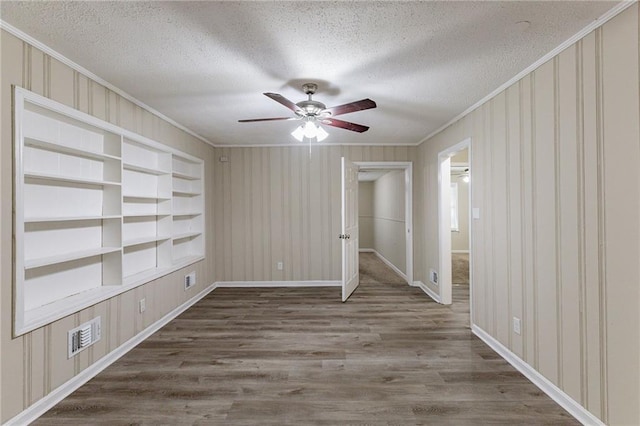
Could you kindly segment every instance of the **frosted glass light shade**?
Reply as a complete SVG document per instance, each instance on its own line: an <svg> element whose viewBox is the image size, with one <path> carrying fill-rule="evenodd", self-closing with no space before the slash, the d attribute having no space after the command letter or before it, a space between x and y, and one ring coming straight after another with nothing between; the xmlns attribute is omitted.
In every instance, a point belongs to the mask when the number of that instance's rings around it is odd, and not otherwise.
<svg viewBox="0 0 640 426"><path fill-rule="evenodd" d="M291 134L294 138L301 142L303 141L304 135L303 126L300 126L296 128Z"/></svg>
<svg viewBox="0 0 640 426"><path fill-rule="evenodd" d="M302 142L304 138L313 139L317 139L318 142L323 141L329 135L322 127L318 126L311 121L307 121L307 122L300 126L295 129L291 134L294 138L301 142Z"/></svg>
<svg viewBox="0 0 640 426"><path fill-rule="evenodd" d="M318 142L320 142L327 138L328 134L322 127L318 126L317 128L316 137Z"/></svg>
<svg viewBox="0 0 640 426"><path fill-rule="evenodd" d="M311 139L315 138L317 134L317 128L313 122L309 121L304 124L304 130L303 128L304 133L304 137Z"/></svg>

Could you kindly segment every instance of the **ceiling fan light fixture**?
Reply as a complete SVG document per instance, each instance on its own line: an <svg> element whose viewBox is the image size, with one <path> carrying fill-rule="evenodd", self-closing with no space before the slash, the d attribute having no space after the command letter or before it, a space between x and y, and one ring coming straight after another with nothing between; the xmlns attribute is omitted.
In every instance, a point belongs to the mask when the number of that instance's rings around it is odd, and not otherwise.
<svg viewBox="0 0 640 426"><path fill-rule="evenodd" d="M300 142L302 142L304 137L304 133L303 126L298 126L291 134L294 138Z"/></svg>
<svg viewBox="0 0 640 426"><path fill-rule="evenodd" d="M317 133L316 137L318 142L320 142L327 138L328 137L328 133L320 126L317 126Z"/></svg>
<svg viewBox="0 0 640 426"><path fill-rule="evenodd" d="M318 129L315 124L311 121L307 121L304 125L304 137L311 139L316 138Z"/></svg>
<svg viewBox="0 0 640 426"><path fill-rule="evenodd" d="M309 139L315 139L320 142L327 138L328 134L322 127L318 126L312 121L307 121L302 125L298 126L291 134L294 138L301 142L306 138Z"/></svg>

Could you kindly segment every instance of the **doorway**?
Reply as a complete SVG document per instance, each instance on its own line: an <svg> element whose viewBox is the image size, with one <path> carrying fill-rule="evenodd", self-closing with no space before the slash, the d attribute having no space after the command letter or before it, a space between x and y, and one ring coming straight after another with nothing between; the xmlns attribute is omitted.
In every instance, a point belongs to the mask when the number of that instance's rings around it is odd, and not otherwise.
<svg viewBox="0 0 640 426"><path fill-rule="evenodd" d="M459 304L461 309L468 309L469 301L470 275L469 260L470 247L469 218L469 200L470 168L468 155L469 149L465 148L454 154L451 158L451 243L452 295L452 303Z"/></svg>
<svg viewBox="0 0 640 426"><path fill-rule="evenodd" d="M469 298L471 293L471 217L471 139L465 140L439 153L438 158L438 215L439 269L438 284L440 288L440 299L443 304L451 304L453 299L454 271L456 281L461 280L460 276L464 271L454 270L454 259L464 269L466 262L466 269Z"/></svg>
<svg viewBox="0 0 640 426"><path fill-rule="evenodd" d="M361 205L359 209L359 251L367 251L372 252L406 281L409 285L413 285L412 189L412 162L354 162L359 168L358 191Z"/></svg>

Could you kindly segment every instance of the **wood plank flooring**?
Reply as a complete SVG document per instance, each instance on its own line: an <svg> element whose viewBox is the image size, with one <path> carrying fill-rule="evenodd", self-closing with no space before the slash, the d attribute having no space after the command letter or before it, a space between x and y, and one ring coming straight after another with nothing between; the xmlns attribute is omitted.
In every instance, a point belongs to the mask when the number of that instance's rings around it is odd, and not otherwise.
<svg viewBox="0 0 640 426"><path fill-rule="evenodd" d="M217 289L49 411L35 423L41 425L118 424L179 425L392 425L579 424L469 331L468 285L454 288L454 305L447 307L436 304L421 291L405 284L398 278L379 281L375 269L386 266L368 258L362 274L361 284L348 302L340 303L340 288L307 288Z"/></svg>

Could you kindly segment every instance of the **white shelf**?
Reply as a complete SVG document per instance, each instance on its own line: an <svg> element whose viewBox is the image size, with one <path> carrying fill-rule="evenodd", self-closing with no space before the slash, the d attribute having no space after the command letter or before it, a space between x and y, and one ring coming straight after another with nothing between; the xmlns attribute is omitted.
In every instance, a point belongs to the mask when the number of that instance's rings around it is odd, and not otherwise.
<svg viewBox="0 0 640 426"><path fill-rule="evenodd" d="M160 175L167 174L172 173L167 170L163 170L155 168L151 168L138 165L131 163L123 162L123 169L155 175Z"/></svg>
<svg viewBox="0 0 640 426"><path fill-rule="evenodd" d="M102 180L83 178L79 177L61 176L41 173L35 172L24 172L25 179L38 180L44 180L49 181L70 183L75 184L79 184L101 186L120 186L120 182L115 182Z"/></svg>
<svg viewBox="0 0 640 426"><path fill-rule="evenodd" d="M177 178L188 180L199 180L202 178L199 176L195 176L180 172L178 172L174 171L172 175Z"/></svg>
<svg viewBox="0 0 640 426"><path fill-rule="evenodd" d="M153 217L163 217L170 216L170 214L168 213L141 213L137 214L124 214L123 217L126 218L134 218Z"/></svg>
<svg viewBox="0 0 640 426"><path fill-rule="evenodd" d="M123 277L123 286L130 286L140 282L146 282L156 278L164 274L171 272L172 269L168 267L166 268L157 268L159 267L149 269L130 275Z"/></svg>
<svg viewBox="0 0 640 426"><path fill-rule="evenodd" d="M147 237L137 238L129 240L123 241L123 247L129 247L137 245L145 244L158 241L167 240L171 238L170 236L150 236L152 237Z"/></svg>
<svg viewBox="0 0 640 426"><path fill-rule="evenodd" d="M203 160L29 91L13 86L14 168L14 239L15 265L13 317L14 334L18 336L138 286L204 258L204 165ZM178 276L175 285L182 285ZM172 214L172 209L182 213ZM201 232L186 232L195 229Z"/></svg>
<svg viewBox="0 0 640 426"><path fill-rule="evenodd" d="M185 212L181 213L175 213L174 212L173 217L188 217L197 216L202 214L202 212Z"/></svg>
<svg viewBox="0 0 640 426"><path fill-rule="evenodd" d="M58 217L53 216L47 217L41 217L25 218L24 221L26 223L32 223L55 222L78 221L99 220L118 219L122 216L116 215L108 215L104 216L80 216Z"/></svg>
<svg viewBox="0 0 640 426"><path fill-rule="evenodd" d="M24 265L25 269L32 269L55 264L67 262L110 253L115 252L120 250L120 247L99 247L101 248L90 249L68 253L65 254L29 260L25 260Z"/></svg>
<svg viewBox="0 0 640 426"><path fill-rule="evenodd" d="M173 190L173 194L175 195L182 196L196 196L201 195L201 192L197 191L187 191L177 190Z"/></svg>
<svg viewBox="0 0 640 426"><path fill-rule="evenodd" d="M53 142L46 141L33 138L24 138L24 145L60 153L83 157L96 160L120 160L120 157L115 156L83 149L55 143Z"/></svg>
<svg viewBox="0 0 640 426"><path fill-rule="evenodd" d="M85 291L65 298L36 308L24 311L24 322L23 326L25 331L30 331L50 323L60 318L74 313L87 306L92 305L122 292L124 287L119 286L103 286L91 291Z"/></svg>
<svg viewBox="0 0 640 426"><path fill-rule="evenodd" d="M162 197L150 195L145 195L141 194L137 195L133 194L123 194L123 198L135 199L146 200L160 200L160 201L165 200L169 200L172 198L168 197Z"/></svg>
<svg viewBox="0 0 640 426"><path fill-rule="evenodd" d="M201 232L186 232L188 233L183 233L172 236L172 240L179 240L183 239L192 238L198 236L202 234Z"/></svg>
<svg viewBox="0 0 640 426"><path fill-rule="evenodd" d="M175 259L174 258L173 264L177 267L183 267L187 265L201 260L204 259L204 255L189 255L187 256L182 257Z"/></svg>

